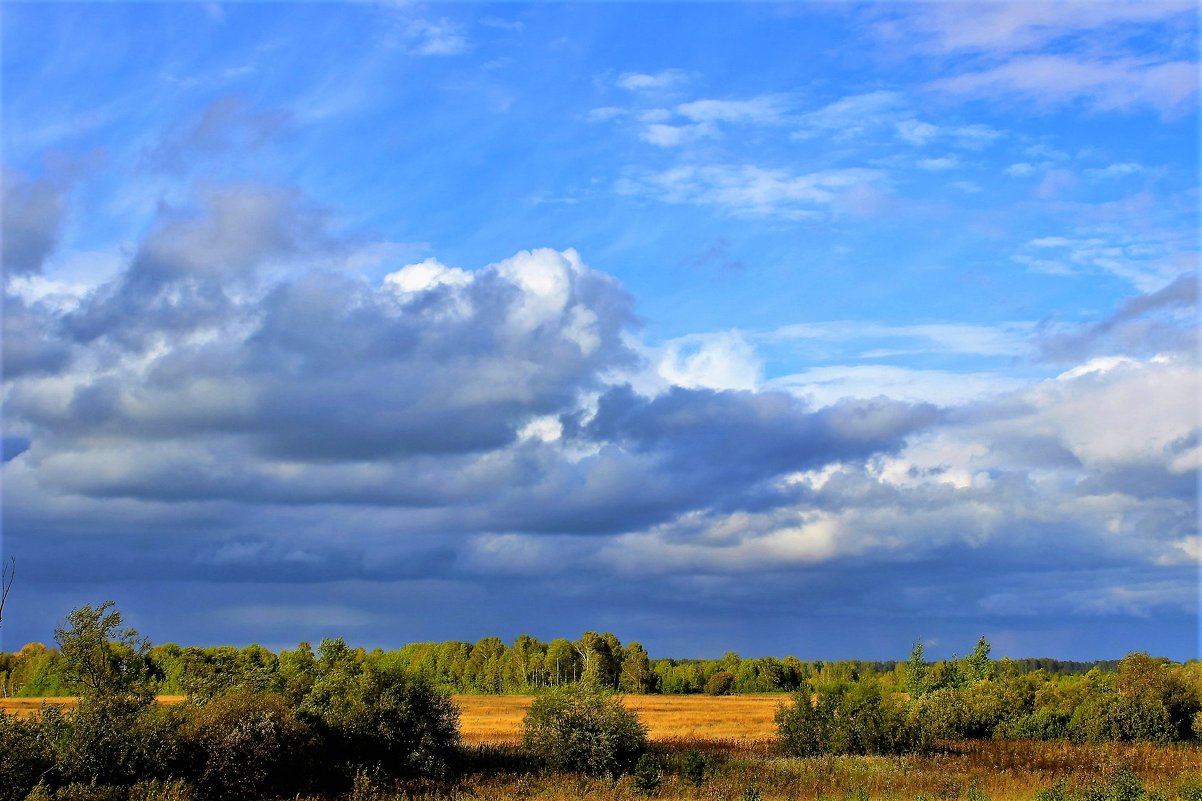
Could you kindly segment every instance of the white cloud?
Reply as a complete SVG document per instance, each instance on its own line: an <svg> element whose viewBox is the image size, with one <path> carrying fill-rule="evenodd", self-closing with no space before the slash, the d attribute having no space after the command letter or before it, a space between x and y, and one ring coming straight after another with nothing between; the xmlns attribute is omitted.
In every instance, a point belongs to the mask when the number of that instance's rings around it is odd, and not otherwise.
<svg viewBox="0 0 1202 801"><path fill-rule="evenodd" d="M680 115L696 122L747 122L762 123L778 121L781 112L779 99L772 97L758 97L745 100L728 100L702 99L678 105L675 110Z"/></svg>
<svg viewBox="0 0 1202 801"><path fill-rule="evenodd" d="M618 87L632 91L640 91L659 90L669 88L684 82L688 79L687 73L679 69L669 69L654 73L636 73L630 72L622 74L616 82Z"/></svg>
<svg viewBox="0 0 1202 801"><path fill-rule="evenodd" d="M1108 27L1120 32L1130 32L1135 26L1180 20L1185 25L1196 10L1191 3L1157 2L1128 2L1074 2L942 3L926 6L903 21L904 27L923 36L927 47L941 52L974 51L1005 54L1038 48L1063 38Z"/></svg>
<svg viewBox="0 0 1202 801"><path fill-rule="evenodd" d="M802 128L794 135L800 138L809 138L820 132L834 133L840 136L856 135L866 130L893 123L905 109L906 103L904 96L896 92L882 90L863 94L846 96L812 112L802 115Z"/></svg>
<svg viewBox="0 0 1202 801"><path fill-rule="evenodd" d="M403 293L414 293L423 292L440 285L459 286L469 284L472 280L470 273L462 269L447 267L432 257L420 263L408 265L385 276L384 280L385 284Z"/></svg>
<svg viewBox="0 0 1202 801"><path fill-rule="evenodd" d="M736 331L713 334L696 335L674 339L663 346L656 365L657 374L672 385L695 388L752 390L758 387L763 366L754 348Z"/></svg>
<svg viewBox="0 0 1202 801"><path fill-rule="evenodd" d="M640 138L650 143L664 147L675 147L690 141L708 136L714 135L715 131L711 125L672 125L661 123L654 123L644 128L640 134Z"/></svg>
<svg viewBox="0 0 1202 801"><path fill-rule="evenodd" d="M938 92L976 97L1011 97L1030 100L1047 106L1080 101L1098 111L1125 111L1141 107L1151 107L1167 118L1187 112L1197 95L1197 64L1185 61L1157 62L1133 58L1099 61L1068 55L1032 55L1018 57L998 66L960 74L934 81L927 87Z"/></svg>
<svg viewBox="0 0 1202 801"><path fill-rule="evenodd" d="M1126 280L1143 293L1159 289L1188 269L1196 269L1198 254L1197 244L1184 235L1167 232L1152 232L1142 235L1128 233L1124 230L1096 230L1070 236L1052 236L1033 239L1013 258L1033 272L1065 276L1105 273Z"/></svg>
<svg viewBox="0 0 1202 801"><path fill-rule="evenodd" d="M918 161L916 165L919 169L930 171L944 171L958 168L960 165L958 158L954 156L946 156L944 157L923 159Z"/></svg>
<svg viewBox="0 0 1202 801"><path fill-rule="evenodd" d="M1027 162L1018 162L1011 165L1004 169L1003 173L1010 176L1019 177L1024 177L1032 174L1035 169L1033 165Z"/></svg>
<svg viewBox="0 0 1202 801"><path fill-rule="evenodd" d="M619 182L618 190L625 194L651 194L669 203L692 203L719 207L737 215L800 218L814 216L821 209L831 209L855 189L882 181L882 174L877 170L862 168L827 170L803 174L792 174L785 170L764 168L753 165L736 166L680 167Z"/></svg>
<svg viewBox="0 0 1202 801"><path fill-rule="evenodd" d="M1088 169L1084 171L1087 176L1091 178L1100 179L1123 177L1144 172L1145 168L1141 164L1130 162L1124 162L1122 163L1114 163L1102 168Z"/></svg>
<svg viewBox="0 0 1202 801"><path fill-rule="evenodd" d="M996 373L982 372L957 372L944 370L916 369L884 365L866 364L818 367L773 379L765 384L765 388L786 390L819 406L828 406L846 398L870 399L882 396L909 402L927 402L945 406L958 405L1018 389L1027 384L1024 380Z"/></svg>
<svg viewBox="0 0 1202 801"><path fill-rule="evenodd" d="M784 326L756 337L766 342L785 342L793 340L813 340L842 343L847 347L856 348L858 353L866 358L879 358L891 355L929 353L945 353L990 356L1022 356L1030 353L1029 335L1034 326L1027 322L1012 322L995 326L960 324L934 324L890 325L858 321L831 321Z"/></svg>
<svg viewBox="0 0 1202 801"><path fill-rule="evenodd" d="M458 24L446 19L437 20L412 20L405 26L409 52L416 55L441 56L459 55L467 51L469 46L466 36Z"/></svg>

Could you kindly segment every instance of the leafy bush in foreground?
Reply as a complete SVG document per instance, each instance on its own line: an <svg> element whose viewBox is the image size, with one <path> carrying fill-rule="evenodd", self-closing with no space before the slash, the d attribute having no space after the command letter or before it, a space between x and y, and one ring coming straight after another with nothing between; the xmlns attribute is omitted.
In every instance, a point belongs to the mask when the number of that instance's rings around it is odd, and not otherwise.
<svg viewBox="0 0 1202 801"><path fill-rule="evenodd" d="M868 679L820 693L815 704L807 692L797 694L791 706L781 706L775 718L782 751L793 756L812 756L820 754L894 754L914 750L919 744L917 733L900 704L883 693L876 682Z"/></svg>
<svg viewBox="0 0 1202 801"><path fill-rule="evenodd" d="M523 741L526 748L552 769L602 776L616 776L629 769L646 748L647 730L635 713L625 708L619 698L594 688L577 685L553 690L535 700L527 714L523 724Z"/></svg>

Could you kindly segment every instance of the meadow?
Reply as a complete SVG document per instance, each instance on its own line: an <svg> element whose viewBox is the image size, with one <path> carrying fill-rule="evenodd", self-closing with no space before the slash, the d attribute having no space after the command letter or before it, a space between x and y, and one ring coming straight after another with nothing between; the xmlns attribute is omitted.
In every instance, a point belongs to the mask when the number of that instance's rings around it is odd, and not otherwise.
<svg viewBox="0 0 1202 801"><path fill-rule="evenodd" d="M934 753L893 756L822 756L800 759L780 755L772 716L788 696L759 694L722 696L626 695L622 700L647 726L652 750L661 765L663 782L655 797L684 801L781 801L799 799L846 801L922 799L926 801L1030 801L1042 792L1049 801L1058 801L1046 793L1060 782L1066 791L1099 801L1115 795L1105 788L1126 771L1137 778L1150 798L1190 801L1202 800L1202 747L1196 744L1107 743L1087 744L1017 740L942 740ZM643 799L631 776L609 779L525 770L520 746L523 719L535 696L455 695L453 699L460 712L460 731L468 767L459 781L436 789L439 797L509 801L524 799ZM75 698L0 698L0 711L25 717L36 716L43 703L71 708ZM387 801L435 792L433 788L391 788L366 784L357 788L354 801ZM684 780L679 768L690 750L703 753L709 766L700 785ZM158 704L182 702L181 696L159 696ZM317 795L302 801L329 801Z"/></svg>

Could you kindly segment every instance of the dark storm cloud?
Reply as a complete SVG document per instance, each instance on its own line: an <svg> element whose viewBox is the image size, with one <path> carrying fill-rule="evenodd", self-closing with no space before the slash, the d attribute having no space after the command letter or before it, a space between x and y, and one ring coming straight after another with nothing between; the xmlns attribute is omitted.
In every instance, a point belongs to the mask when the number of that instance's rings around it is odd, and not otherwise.
<svg viewBox="0 0 1202 801"><path fill-rule="evenodd" d="M26 302L23 298L5 291L3 302L3 318L2 367L5 380L14 379L24 375L57 373L67 366L72 357L71 345L58 334L59 322L57 316L42 304Z"/></svg>
<svg viewBox="0 0 1202 801"><path fill-rule="evenodd" d="M910 404L881 399L866 401L844 401L816 411L807 410L805 402L785 393L721 391L675 387L653 399L642 398L627 386L609 390L599 401L597 413L582 430L589 439L619 443L637 452L660 453L667 469L679 470L712 468L732 477L743 470L758 478L897 449L908 435L939 420L937 409L929 404Z"/></svg>
<svg viewBox="0 0 1202 801"><path fill-rule="evenodd" d="M0 174L3 190L1 210L3 221L0 246L5 277L40 273L46 259L56 246L65 209L66 193L62 185L48 180L31 180L5 170Z"/></svg>

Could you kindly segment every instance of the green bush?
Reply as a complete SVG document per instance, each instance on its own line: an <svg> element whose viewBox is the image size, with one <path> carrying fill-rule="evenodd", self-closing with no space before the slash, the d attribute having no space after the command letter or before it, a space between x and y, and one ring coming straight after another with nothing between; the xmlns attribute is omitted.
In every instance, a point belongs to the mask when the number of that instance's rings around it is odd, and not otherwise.
<svg viewBox="0 0 1202 801"><path fill-rule="evenodd" d="M1015 719L1001 722L994 730L994 739L1018 739L1051 740L1066 739L1069 734L1069 725L1070 715L1055 709L1044 709Z"/></svg>
<svg viewBox="0 0 1202 801"><path fill-rule="evenodd" d="M698 787L703 783L708 766L708 760L702 752L696 749L691 749L684 755L681 765L680 773L683 780L688 783Z"/></svg>
<svg viewBox="0 0 1202 801"><path fill-rule="evenodd" d="M458 710L447 693L437 688L427 678L406 673L399 668L365 663L339 640L322 642L318 676L305 698L301 710L305 717L315 722L325 737L327 753L347 782L362 769L374 776L409 777L440 777L446 774L459 742Z"/></svg>
<svg viewBox="0 0 1202 801"><path fill-rule="evenodd" d="M663 773L658 759L652 753L644 753L639 757L632 774L633 785L637 791L645 795L651 795L656 793L660 790L663 780Z"/></svg>
<svg viewBox="0 0 1202 801"><path fill-rule="evenodd" d="M182 729L181 738L188 765L187 773L194 783L198 797L210 799L244 799L289 792L298 788L305 778L310 733L279 695L235 689L196 709Z"/></svg>
<svg viewBox="0 0 1202 801"><path fill-rule="evenodd" d="M594 775L616 776L629 769L646 748L646 729L635 713L625 708L618 697L587 686L570 685L552 690L535 700L523 721L523 740L525 747L551 769Z"/></svg>
<svg viewBox="0 0 1202 801"><path fill-rule="evenodd" d="M139 722L146 707L142 700L117 695L113 697L85 697L67 717L65 725L55 744L56 771L62 784L127 786L140 779L156 777L159 765L151 750L160 746L144 737L146 730Z"/></svg>
<svg viewBox="0 0 1202 801"><path fill-rule="evenodd" d="M787 755L804 757L825 754L893 754L916 750L920 743L919 732L911 722L903 706L883 693L878 682L872 679L863 679L854 683L832 688L829 692L820 693L816 705L807 693L798 693L792 706L782 706L775 717L780 746Z"/></svg>
<svg viewBox="0 0 1202 801"><path fill-rule="evenodd" d="M53 767L52 738L47 736L48 730L37 720L23 720L0 713L0 801L21 801L32 791L43 775Z"/></svg>
<svg viewBox="0 0 1202 801"><path fill-rule="evenodd" d="M704 693L709 695L716 696L729 694L735 683L735 676L729 672L725 671L718 671L711 676L706 682L704 686Z"/></svg>
<svg viewBox="0 0 1202 801"><path fill-rule="evenodd" d="M775 715L775 722L781 749L790 756L803 757L816 756L827 752L829 748L830 732L833 725L833 708L827 695L820 696L816 705L806 689L796 694L792 705L779 707Z"/></svg>

